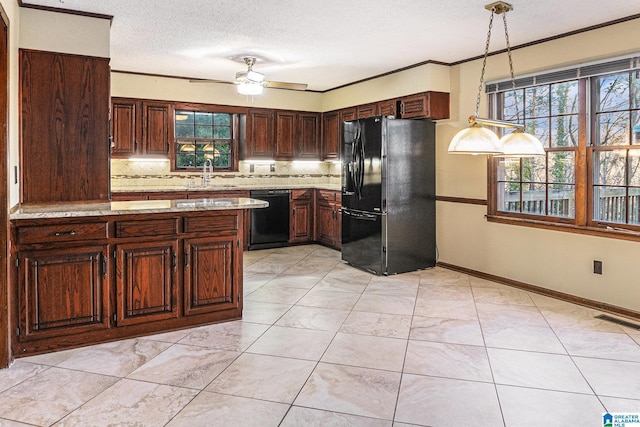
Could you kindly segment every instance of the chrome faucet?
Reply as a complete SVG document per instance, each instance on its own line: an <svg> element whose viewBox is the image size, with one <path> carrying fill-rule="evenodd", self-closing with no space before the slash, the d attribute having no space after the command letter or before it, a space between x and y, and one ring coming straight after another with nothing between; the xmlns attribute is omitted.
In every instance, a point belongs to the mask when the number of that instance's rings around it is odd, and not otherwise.
<svg viewBox="0 0 640 427"><path fill-rule="evenodd" d="M208 186L211 180L211 176L213 171L213 167L211 159L206 158L204 162L203 168L202 179L202 186L204 187Z"/></svg>

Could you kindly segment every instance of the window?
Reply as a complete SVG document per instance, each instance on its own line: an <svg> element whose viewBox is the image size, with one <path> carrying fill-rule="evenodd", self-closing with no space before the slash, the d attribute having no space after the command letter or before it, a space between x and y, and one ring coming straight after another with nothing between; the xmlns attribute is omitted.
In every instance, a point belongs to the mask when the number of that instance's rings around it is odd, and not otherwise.
<svg viewBox="0 0 640 427"><path fill-rule="evenodd" d="M522 220L526 223L567 224L583 228L596 228L607 231L620 228L640 232L640 62L636 57L516 80L516 89L504 83L488 84L490 106L496 118L524 124L527 132L536 135L545 147L545 156L529 158L505 158L495 157L490 160L490 196L488 214L494 220Z"/></svg>
<svg viewBox="0 0 640 427"><path fill-rule="evenodd" d="M217 112L195 111L176 109L174 114L175 122L175 170L181 170L196 169L211 164L215 170L237 170L236 149L237 145L235 128L236 118L234 114Z"/></svg>
<svg viewBox="0 0 640 427"><path fill-rule="evenodd" d="M532 215L541 215L571 218L575 217L575 162L578 143L578 81L560 83L537 86L502 93L499 99L502 118L507 121L524 123L527 132L535 135L545 147L546 155L542 157L522 158L502 158L498 164L498 211L515 212Z"/></svg>
<svg viewBox="0 0 640 427"><path fill-rule="evenodd" d="M594 146L592 150L593 180L593 219L596 221L640 225L640 79L637 71L604 76L594 79L593 92L594 103L593 134Z"/></svg>

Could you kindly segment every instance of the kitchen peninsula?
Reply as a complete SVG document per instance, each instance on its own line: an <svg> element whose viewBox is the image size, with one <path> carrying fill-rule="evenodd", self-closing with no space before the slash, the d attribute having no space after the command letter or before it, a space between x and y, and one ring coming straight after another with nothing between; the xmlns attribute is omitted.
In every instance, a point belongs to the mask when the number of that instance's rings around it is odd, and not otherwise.
<svg viewBox="0 0 640 427"><path fill-rule="evenodd" d="M16 268L12 269L14 303L11 314L16 328L13 343L14 355L20 356L176 329L196 325L240 318L242 313L242 244L244 213L249 209L267 207L267 202L248 198L198 198L194 199L88 203L68 203L18 206L11 214L12 255Z"/></svg>

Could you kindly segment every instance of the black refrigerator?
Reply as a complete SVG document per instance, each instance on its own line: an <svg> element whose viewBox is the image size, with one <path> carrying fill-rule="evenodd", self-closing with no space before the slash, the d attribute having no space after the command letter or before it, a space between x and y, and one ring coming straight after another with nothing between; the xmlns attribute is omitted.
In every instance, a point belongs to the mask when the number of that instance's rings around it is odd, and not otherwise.
<svg viewBox="0 0 640 427"><path fill-rule="evenodd" d="M355 267L380 275L395 274L434 267L436 262L435 161L435 123L430 120L395 119L391 116L376 116L342 123L342 260Z"/></svg>

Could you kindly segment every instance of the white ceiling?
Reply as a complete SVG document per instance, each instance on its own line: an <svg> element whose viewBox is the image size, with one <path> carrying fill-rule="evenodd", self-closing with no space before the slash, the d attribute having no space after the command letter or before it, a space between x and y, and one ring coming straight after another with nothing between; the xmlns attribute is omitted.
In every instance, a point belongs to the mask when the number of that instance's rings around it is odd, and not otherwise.
<svg viewBox="0 0 640 427"><path fill-rule="evenodd" d="M114 16L111 31L111 70L230 81L245 68L240 57L248 55L259 57L255 69L265 74L269 80L307 83L309 90L322 91L427 61L453 63L483 54L490 13L483 8L490 0L216 0L23 0L23 4L38 5ZM507 14L511 45L516 46L639 14L640 2L634 0L511 0L514 10ZM501 15L496 15L490 51L496 51L505 47Z"/></svg>

